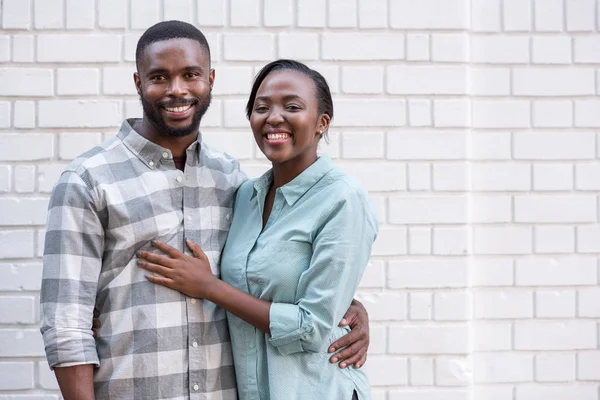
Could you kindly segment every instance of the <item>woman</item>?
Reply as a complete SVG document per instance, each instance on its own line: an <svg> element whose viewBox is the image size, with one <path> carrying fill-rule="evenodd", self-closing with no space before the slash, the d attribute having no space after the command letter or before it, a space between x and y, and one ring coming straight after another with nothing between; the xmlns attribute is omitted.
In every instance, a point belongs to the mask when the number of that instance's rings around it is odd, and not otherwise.
<svg viewBox="0 0 600 400"><path fill-rule="evenodd" d="M170 257L144 252L139 253L141 267L163 276L148 276L149 281L178 290L189 296L207 299L227 310L239 393L242 399L369 399L370 395L368 380L363 369L341 369L326 362L328 345L349 331L336 325L351 301L368 260L377 229L377 218L366 192L358 183L335 168L328 157L317 157L317 145L328 129L334 113L329 86L319 73L298 62L287 60L279 60L264 66L255 79L246 110L258 147L272 163L272 169L259 178L245 183L238 190L231 228L221 261L222 281L212 275L207 257L195 243L187 242L195 258L186 256L163 243L155 242L154 246Z"/></svg>

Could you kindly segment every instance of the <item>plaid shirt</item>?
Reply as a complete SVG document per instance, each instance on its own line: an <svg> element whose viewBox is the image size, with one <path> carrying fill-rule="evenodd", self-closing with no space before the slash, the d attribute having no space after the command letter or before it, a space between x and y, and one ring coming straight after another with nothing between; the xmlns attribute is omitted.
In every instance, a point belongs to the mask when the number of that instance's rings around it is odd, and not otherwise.
<svg viewBox="0 0 600 400"><path fill-rule="evenodd" d="M185 172L177 170L170 151L147 140L133 130L133 121L125 121L116 137L82 155L68 166L53 190L48 213L41 298L42 330L48 361L51 367L96 364L94 381L96 399L236 399L237 395L230 341L225 312L210 302L189 298L179 292L147 282L144 270L137 267L135 253L141 249L153 251L149 241L158 239L190 254L183 240L189 239L199 244L210 259L213 272L219 275L219 260L229 229L235 192L245 178L236 161L197 140L188 148ZM94 340L91 329L94 306L100 311L101 328Z"/></svg>

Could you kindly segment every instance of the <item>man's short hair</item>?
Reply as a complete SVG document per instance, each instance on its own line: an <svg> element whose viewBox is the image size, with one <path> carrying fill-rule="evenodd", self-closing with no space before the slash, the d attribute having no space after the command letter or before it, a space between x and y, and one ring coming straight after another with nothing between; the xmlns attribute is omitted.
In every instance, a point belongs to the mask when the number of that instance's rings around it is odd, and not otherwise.
<svg viewBox="0 0 600 400"><path fill-rule="evenodd" d="M182 21L170 20L157 23L146 30L140 38L137 44L136 51L136 66L139 72L139 64L145 49L150 44L161 41L179 38L185 38L197 41L206 51L209 58L209 65L210 63L210 47L205 37L201 31L191 24Z"/></svg>

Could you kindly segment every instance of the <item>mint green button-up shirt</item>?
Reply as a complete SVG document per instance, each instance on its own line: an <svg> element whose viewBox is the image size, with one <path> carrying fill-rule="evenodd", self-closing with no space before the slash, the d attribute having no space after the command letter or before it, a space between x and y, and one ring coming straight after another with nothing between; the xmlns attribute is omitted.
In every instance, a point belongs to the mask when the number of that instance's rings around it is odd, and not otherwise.
<svg viewBox="0 0 600 400"><path fill-rule="evenodd" d="M302 399L351 400L354 389L361 400L370 398L369 383L363 367L342 369L328 361L330 354L326 353L330 344L348 332L348 328L340 328L338 324L351 302L369 258L378 227L376 212L364 189L359 183L336 168L328 157L322 157L289 183L277 189L272 210L264 230L262 224L264 201L273 178L271 170L256 180L246 181L238 190L230 233L222 256L221 273L224 281L256 297L272 302L270 310L270 334L266 334L233 315L228 315L238 389L241 400L289 400Z"/></svg>

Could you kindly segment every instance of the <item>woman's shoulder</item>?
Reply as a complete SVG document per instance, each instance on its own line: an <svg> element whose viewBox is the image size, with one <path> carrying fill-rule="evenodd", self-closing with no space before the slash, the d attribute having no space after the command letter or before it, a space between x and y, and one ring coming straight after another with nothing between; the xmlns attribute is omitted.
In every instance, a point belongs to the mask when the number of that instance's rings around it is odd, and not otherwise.
<svg viewBox="0 0 600 400"><path fill-rule="evenodd" d="M340 201L355 199L363 199L368 201L368 192L362 183L355 178L336 167L334 167L325 175L322 181L322 190L326 190L328 195L332 195L336 199Z"/></svg>

